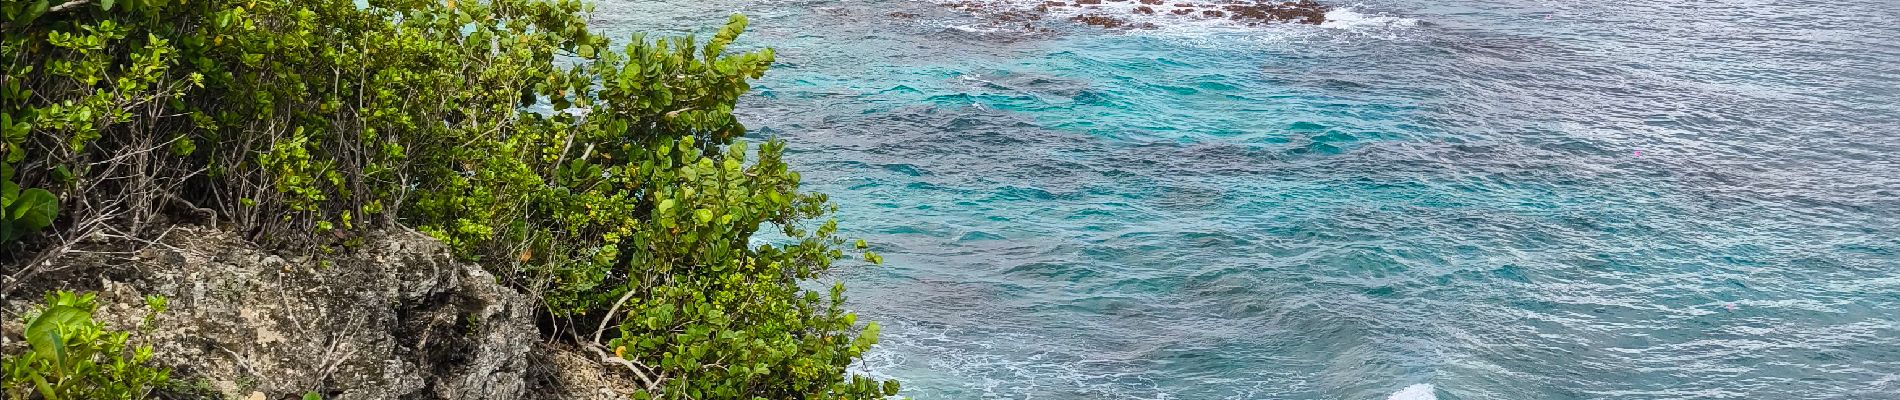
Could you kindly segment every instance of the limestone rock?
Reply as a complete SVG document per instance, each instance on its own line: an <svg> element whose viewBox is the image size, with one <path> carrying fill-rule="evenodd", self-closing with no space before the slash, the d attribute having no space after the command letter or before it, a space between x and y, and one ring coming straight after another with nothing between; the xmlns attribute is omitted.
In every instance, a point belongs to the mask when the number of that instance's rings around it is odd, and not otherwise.
<svg viewBox="0 0 1900 400"><path fill-rule="evenodd" d="M98 319L123 330L136 325L144 315L142 296L155 293L169 298L169 310L157 317L152 334L135 336L135 341L154 344L158 362L174 369L173 377L210 387L222 398L295 399L313 390L327 399L529 399L529 353L540 349L533 303L525 296L497 283L495 278L477 266L456 262L441 243L411 230L384 230L367 235L364 245L333 255L282 255L260 250L232 234L207 228L178 228L128 262L84 255L55 260L78 268L100 270Z"/></svg>

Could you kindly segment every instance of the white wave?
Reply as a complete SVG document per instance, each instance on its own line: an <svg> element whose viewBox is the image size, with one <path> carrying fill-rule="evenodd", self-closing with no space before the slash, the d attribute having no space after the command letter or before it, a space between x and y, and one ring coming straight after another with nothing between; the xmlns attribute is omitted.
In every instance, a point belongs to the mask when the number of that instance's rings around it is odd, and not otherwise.
<svg viewBox="0 0 1900 400"><path fill-rule="evenodd" d="M1414 384L1390 395L1386 400L1437 400L1435 387L1430 384Z"/></svg>
<svg viewBox="0 0 1900 400"><path fill-rule="evenodd" d="M1389 27L1407 27L1416 26L1419 21L1413 18L1405 18L1381 15L1370 15L1359 12L1353 7L1338 7L1326 13L1326 20L1320 27L1342 29Z"/></svg>

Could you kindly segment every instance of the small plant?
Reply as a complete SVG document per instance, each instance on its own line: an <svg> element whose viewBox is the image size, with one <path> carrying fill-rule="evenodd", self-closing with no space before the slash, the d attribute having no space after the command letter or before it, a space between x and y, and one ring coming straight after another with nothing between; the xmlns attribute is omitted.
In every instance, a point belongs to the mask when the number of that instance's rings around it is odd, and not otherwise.
<svg viewBox="0 0 1900 400"><path fill-rule="evenodd" d="M148 365L154 353L150 346L127 347L129 333L109 331L91 317L95 308L94 295L61 291L47 295L46 307L27 316L25 335L28 345L25 354L10 355L0 369L4 369L4 376L0 376L0 389L4 390L8 399L29 399L34 395L47 400L130 400L147 398L151 391L168 383L170 371ZM148 297L147 305L156 305L148 312L147 322L164 307L162 297Z"/></svg>

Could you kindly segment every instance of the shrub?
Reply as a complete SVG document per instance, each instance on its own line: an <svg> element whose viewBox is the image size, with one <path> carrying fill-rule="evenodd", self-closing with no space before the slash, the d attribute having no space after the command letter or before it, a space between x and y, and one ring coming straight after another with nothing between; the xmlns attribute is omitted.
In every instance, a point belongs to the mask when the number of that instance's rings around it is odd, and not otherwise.
<svg viewBox="0 0 1900 400"><path fill-rule="evenodd" d="M61 291L49 294L43 308L26 316L25 338L28 345L25 354L8 357L0 383L9 399L28 399L33 393L46 400L125 400L146 398L150 392L168 384L169 370L147 365L153 354L151 346L127 347L129 333L110 331L92 319L92 313L95 309L94 296ZM163 310L163 301L148 297L149 312L144 326L149 327L152 317Z"/></svg>
<svg viewBox="0 0 1900 400"><path fill-rule="evenodd" d="M726 50L747 24L738 15L709 39L628 37L613 52L608 39L588 31L584 15L592 8L574 0L374 0L360 7L355 0L77 0L48 9L44 0L0 3L5 43L1 48L0 114L26 130L4 148L21 185L46 188L68 206L56 229L66 238L151 235L150 228L182 214L211 217L261 243L296 248L349 249L368 228L400 224L428 233L543 301L552 316L583 324L568 335L640 375L649 396L671 398L873 398L895 393L896 384L849 376L843 370L875 341L877 328L842 310L841 287L822 295L797 286L864 246L845 246L825 195L800 191L800 177L782 160L783 142L747 145L731 107L774 60L771 49L730 55ZM761 229L781 239L754 243Z"/></svg>

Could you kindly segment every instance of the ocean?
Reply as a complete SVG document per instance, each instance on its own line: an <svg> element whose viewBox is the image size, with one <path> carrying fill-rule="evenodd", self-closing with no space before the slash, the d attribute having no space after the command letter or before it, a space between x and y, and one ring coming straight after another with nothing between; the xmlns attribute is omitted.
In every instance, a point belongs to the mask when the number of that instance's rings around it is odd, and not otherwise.
<svg viewBox="0 0 1900 400"><path fill-rule="evenodd" d="M850 308L883 326L882 341L853 372L903 381L905 397L942 399L1900 399L1900 5L1890 0L1567 1L1521 0L1331 2L1325 25L1258 25L1165 12L1125 17L1153 29L1108 29L1072 22L1073 7L1037 10L1040 0L660 1L600 0L593 25L622 39L632 32L709 35L732 11L747 14L753 24L734 49L775 48L779 61L738 108L752 140L783 139L808 188L832 195L845 236L869 240L887 265L844 267L824 279L847 284Z"/></svg>

